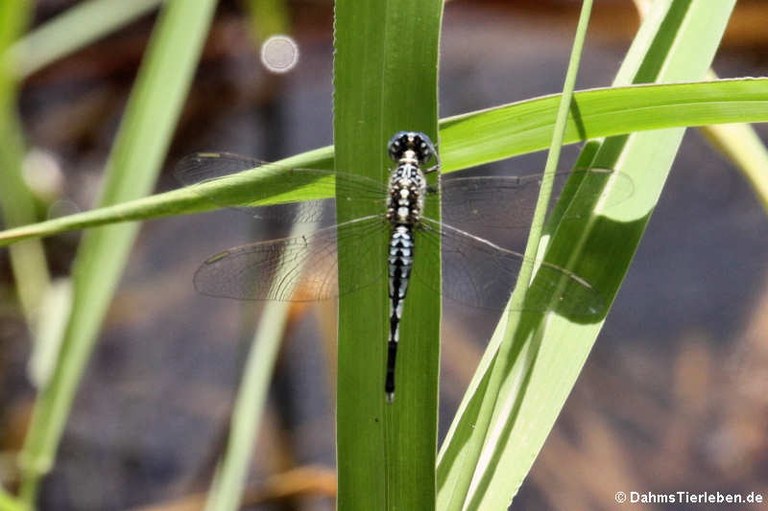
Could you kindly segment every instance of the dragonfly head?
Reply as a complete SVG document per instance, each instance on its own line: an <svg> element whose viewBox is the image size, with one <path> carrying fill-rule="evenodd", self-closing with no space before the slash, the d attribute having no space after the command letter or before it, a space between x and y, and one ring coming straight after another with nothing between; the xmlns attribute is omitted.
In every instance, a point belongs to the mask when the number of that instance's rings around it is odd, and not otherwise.
<svg viewBox="0 0 768 511"><path fill-rule="evenodd" d="M394 161L398 161L406 156L406 152L411 151L413 156L418 160L419 164L423 164L436 155L436 150L434 145L428 136L422 132L402 131L395 134L390 141L388 145L388 150L390 158Z"/></svg>

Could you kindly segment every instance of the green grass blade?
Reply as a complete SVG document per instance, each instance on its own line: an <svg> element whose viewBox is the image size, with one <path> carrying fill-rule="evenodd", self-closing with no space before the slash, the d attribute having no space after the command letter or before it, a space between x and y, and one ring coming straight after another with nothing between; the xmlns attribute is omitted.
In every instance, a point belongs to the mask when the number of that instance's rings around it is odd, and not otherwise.
<svg viewBox="0 0 768 511"><path fill-rule="evenodd" d="M233 407L226 447L220 459L206 502L206 511L232 511L240 509L248 478L248 472L254 451L253 446L257 440L278 353L292 305L288 302L268 301L264 306L243 367L242 375ZM287 8L283 0L246 0L253 40L258 46L268 37L275 34L287 33L289 25ZM311 231L312 226L296 225L291 233L292 237ZM282 278L277 277L273 282L281 282Z"/></svg>
<svg viewBox="0 0 768 511"><path fill-rule="evenodd" d="M28 511L20 503L17 499L8 493L4 488L0 488L0 511Z"/></svg>
<svg viewBox="0 0 768 511"><path fill-rule="evenodd" d="M759 136L752 127L746 124L725 124L702 127L701 129L712 145L722 153L739 168L752 187L764 209L768 214L768 151Z"/></svg>
<svg viewBox="0 0 768 511"><path fill-rule="evenodd" d="M170 0L161 15L130 99L108 163L105 183L100 203L106 205L127 201L149 193L161 168L205 39L215 5L213 0L190 2L183 0ZM125 264L139 225L119 225L88 232L79 249L74 271L74 299L59 362L50 382L42 391L35 404L31 426L20 459L23 476L21 494L26 504L33 505L40 479L50 468L80 380L97 338L98 332Z"/></svg>
<svg viewBox="0 0 768 511"><path fill-rule="evenodd" d="M736 165L744 175L755 191L757 197L768 214L768 150L758 135L752 127L746 124L721 125L705 126L700 129L710 143ZM718 78L713 71L709 71L707 78L714 81Z"/></svg>
<svg viewBox="0 0 768 511"><path fill-rule="evenodd" d="M23 180L22 167L25 151L21 124L18 118L17 106L18 86L15 69L20 65L17 59L7 57L0 60L0 139L2 143L0 150L0 206L4 222L9 227L28 224L36 221L34 197ZM35 328L38 322L39 307L50 280L42 245L36 241L30 241L11 248L10 258L20 303L28 322ZM21 34L25 28L31 11L31 3L26 0L9 0L0 4L0 55L6 55L6 50Z"/></svg>
<svg viewBox="0 0 768 511"><path fill-rule="evenodd" d="M37 389L44 388L47 384L55 370L59 356L72 304L72 284L71 279L59 278L52 281L48 288L41 305L41 310L46 311L41 316L35 332L35 340L34 349L30 354L27 366L28 377Z"/></svg>
<svg viewBox="0 0 768 511"><path fill-rule="evenodd" d="M585 0L583 3L555 122L541 189L534 214L524 254L527 262L522 265L515 289L511 296L504 324L504 334L496 357L491 365L487 383L479 395L477 413L473 415L472 434L462 446L462 465L464 469L456 472L449 486L441 487L439 509L464 509L475 471L470 468L479 466L484 444L495 442L494 432L490 431L492 419L506 405L498 400L510 371L509 363L514 364L519 352L515 332L526 314L522 312L528 286L534 271L533 261L536 257L543 233L544 223L552 192L554 180L564 139L565 131L592 7L592 0Z"/></svg>
<svg viewBox="0 0 768 511"><path fill-rule="evenodd" d="M733 80L655 85L625 85L607 89L602 88L577 92L565 136L565 143L574 143L596 138L627 134L632 132L684 126L700 126L740 121L726 121L725 117L744 118L743 122L763 122L768 78L741 78ZM448 118L441 123L441 141L444 145L445 173L468 167L545 149L551 137L559 95L551 95Z"/></svg>
<svg viewBox="0 0 768 511"><path fill-rule="evenodd" d="M400 335L395 404L386 404L383 390L389 310L386 277L377 284L340 298L339 327L337 434L339 486L338 509L433 509L435 496L434 475L436 446L438 353L439 349L439 304L412 280ZM437 134L437 61L442 2L438 0L411 1L407 0L339 0L336 4L334 85L334 125L337 169L351 169L383 182L387 177L386 143L397 130L419 130L433 137ZM363 247L339 239L339 284L342 291L353 286L360 272L386 275L387 238L383 235ZM381 211L357 211L339 200L336 216L342 220ZM415 273L440 270L416 266ZM362 253L381 254L376 257L358 257ZM437 204L429 204L431 214L437 211Z"/></svg>
<svg viewBox="0 0 768 511"><path fill-rule="evenodd" d="M576 92L574 99L578 116L569 118L564 143L576 143L591 138L628 134L632 132L676 127L741 122L768 122L768 78L743 78L710 82L634 86ZM256 196L263 205L325 197L310 186L290 193L282 186L278 171L260 169L224 179L112 206L0 232L0 246L26 238L52 235L57 233L123 221L141 220L213 210L219 204L253 203ZM551 138L559 94L524 101L446 119L441 123L440 140L444 174L483 164L545 149ZM277 162L286 166L333 168L333 147L324 147ZM205 199L205 194L216 198L215 202Z"/></svg>
<svg viewBox="0 0 768 511"><path fill-rule="evenodd" d="M291 303L271 301L265 304L259 325L252 342L243 369L243 374L233 408L229 433L225 450L218 467L206 501L206 511L233 511L239 509L246 486L250 462L254 452L253 446L257 438L265 406L275 364L284 332Z"/></svg>
<svg viewBox="0 0 768 511"><path fill-rule="evenodd" d="M273 35L280 34L286 34L290 28L289 13L285 0L246 0L245 5L247 9L252 33L257 44L261 44L264 40Z"/></svg>
<svg viewBox="0 0 768 511"><path fill-rule="evenodd" d="M442 450L438 475L441 491L449 492L456 471L476 470L467 509L501 509L506 507L533 463L600 330L602 323L580 323L558 315L549 315L545 321L523 323L518 331L521 347L517 366L510 371L507 388L499 399L510 405L494 417L495 442L486 446L481 467L464 466L461 448L472 434L472 425L479 397L487 385L483 368L478 372ZM611 187L605 189L606 199L596 202L591 198L595 189L584 189L572 194L567 208L589 220L582 223L570 222L554 227L545 261L569 268L593 283L609 301L613 298L633 256L647 222L659 196L684 130L674 129L610 138L599 144L589 144L590 154L584 153L581 162L616 168L634 179L635 193L632 198L609 207ZM655 1L654 11L641 28L617 79L620 85L648 80L667 81L695 80L703 76L715 53L734 2L686 1ZM486 368L494 353L488 351L481 365ZM499 328L491 343L497 342Z"/></svg>
<svg viewBox="0 0 768 511"><path fill-rule="evenodd" d="M246 486L250 462L254 452L253 448L261 423L274 368L292 304L286 301L269 301L265 304L243 368L243 374L233 409L227 445L216 472L213 483L208 495L205 509L209 511L233 511L239 509ZM297 223L292 229L290 237L309 234L315 230L318 225ZM285 283L290 273L296 270L289 262L280 269L280 275L273 279L273 283ZM281 291L289 294L294 291L282 285Z"/></svg>
<svg viewBox="0 0 768 511"><path fill-rule="evenodd" d="M165 0L88 0L74 6L29 34L10 49L11 58L21 63L16 72L22 77L26 77L48 65L102 38L133 21L161 4Z"/></svg>

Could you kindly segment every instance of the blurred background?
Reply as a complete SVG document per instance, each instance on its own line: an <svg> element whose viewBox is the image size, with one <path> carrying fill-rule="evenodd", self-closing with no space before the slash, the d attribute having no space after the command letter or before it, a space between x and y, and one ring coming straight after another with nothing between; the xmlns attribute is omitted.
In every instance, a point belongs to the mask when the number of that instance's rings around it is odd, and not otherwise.
<svg viewBox="0 0 768 511"><path fill-rule="evenodd" d="M705 141L699 131L689 129L660 202L598 342L558 422L512 508L560 510L614 510L616 491L768 493L768 224L764 212L741 173ZM196 295L190 279L198 265L211 253L258 238L276 237L280 231L232 210L146 222L75 405L54 471L45 481L42 510L198 509L225 439L232 402L258 306ZM263 30L241 2L222 0L158 192L178 187L170 172L180 156L200 150L230 151L272 160L332 143L332 4L325 0L286 1L285 21L298 49L298 63L289 73L271 73L259 59ZM33 74L22 86L21 111L33 178L54 215L89 209L154 20L152 13L87 48ZM334 442L333 385L335 309L333 303L295 306L270 397L270 406L254 456L246 508L277 510L334 509ZM560 91L580 2L568 0L505 1L454 0L446 6L440 67L440 116L444 117ZM27 376L30 337L16 301L6 251L0 251L0 435L4 456L2 477L13 482L13 457L23 441L34 395ZM443 318L441 433L443 437L498 316L449 304ZM639 23L635 8L629 0L596 2L578 88L609 86ZM768 2L741 0L713 68L722 77L767 75ZM72 233L45 240L50 266L57 276L67 275L80 234ZM40 24L78 3L72 0L37 0L34 24ZM543 166L543 154L496 164L497 169L533 172ZM634 510L694 509L680 505L633 505Z"/></svg>

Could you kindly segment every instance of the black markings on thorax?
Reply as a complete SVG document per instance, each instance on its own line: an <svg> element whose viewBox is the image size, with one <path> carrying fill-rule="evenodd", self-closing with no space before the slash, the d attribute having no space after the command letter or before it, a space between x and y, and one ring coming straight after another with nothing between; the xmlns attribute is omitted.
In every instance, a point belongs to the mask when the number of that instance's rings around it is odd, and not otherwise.
<svg viewBox="0 0 768 511"><path fill-rule="evenodd" d="M404 225L413 226L419 222L424 205L424 197L426 190L426 181L417 161L403 158L390 177L387 210L387 218L393 226Z"/></svg>

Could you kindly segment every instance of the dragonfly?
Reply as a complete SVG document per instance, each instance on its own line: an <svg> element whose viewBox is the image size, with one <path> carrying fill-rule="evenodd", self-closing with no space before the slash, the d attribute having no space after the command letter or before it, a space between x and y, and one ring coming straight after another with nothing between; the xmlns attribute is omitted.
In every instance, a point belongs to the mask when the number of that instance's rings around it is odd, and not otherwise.
<svg viewBox="0 0 768 511"><path fill-rule="evenodd" d="M395 401L395 372L400 326L410 281L414 278L444 297L475 307L501 309L526 258L520 252L506 247L505 233L528 229L542 175L443 178L435 188L428 185L427 175L440 172L440 158L435 145L425 133L403 130L392 137L386 150L393 163L387 185L366 177L327 170L290 168L228 153L199 153L184 157L176 167L176 176L185 185L194 185L254 169L275 173L274 181L288 191L312 182L316 192L365 207L360 210L377 212L297 236L256 242L218 252L204 261L194 275L195 289L205 295L246 300L312 301L336 297L337 241L341 239L364 243L371 236L387 235L389 242L386 254L362 253L355 256L364 259L386 257L386 270L389 292L389 327L384 388L387 403ZM536 264L537 287L529 289L524 302L525 310L544 311L554 309L565 315L586 318L597 317L605 307L601 295L590 282L570 270L545 262ZM290 223L319 221L326 213L328 199L304 202L297 209L280 206L244 208L258 218L275 219ZM443 264L446 279L441 283L412 271L417 257L433 258L436 253L441 260L426 260L424 264ZM591 169L561 174L583 172L605 178L619 175L620 191L613 196L628 195L631 188L625 176L609 169ZM425 215L425 200L433 195L441 198L442 222ZM357 276L355 284L346 291L353 292L384 277L375 272ZM257 189L247 192L256 205L276 192L271 186L268 193ZM501 204L509 214L500 219L488 214L488 207ZM443 251L428 248L439 243Z"/></svg>

